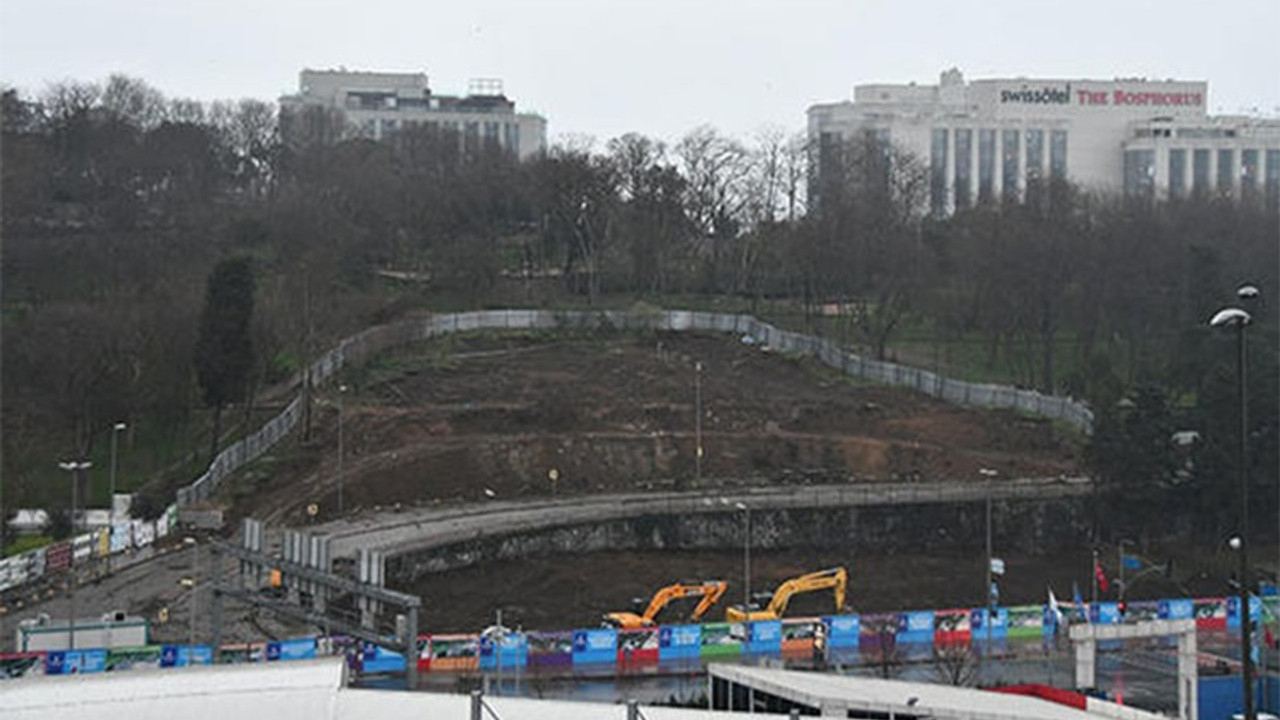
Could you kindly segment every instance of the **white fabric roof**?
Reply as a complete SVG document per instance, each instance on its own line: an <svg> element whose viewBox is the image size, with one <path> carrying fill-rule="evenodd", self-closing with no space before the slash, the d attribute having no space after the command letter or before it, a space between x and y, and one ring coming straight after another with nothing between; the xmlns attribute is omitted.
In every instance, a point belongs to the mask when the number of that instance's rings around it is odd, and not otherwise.
<svg viewBox="0 0 1280 720"><path fill-rule="evenodd" d="M470 697L465 695L345 688L345 665L339 657L319 660L147 670L74 676L32 677L0 682L0 714L6 720L61 720L74 717L108 720L234 720L245 718L301 718L321 720L383 720L388 717L443 718L469 718ZM626 705L486 696L485 701L503 720L626 720ZM748 714L644 706L643 715L649 720L747 720Z"/></svg>
<svg viewBox="0 0 1280 720"><path fill-rule="evenodd" d="M845 676L823 673L793 671L729 664L713 664L709 670L716 676L813 707L888 712L903 712L915 715L928 714L939 720L962 718L968 720L1096 720L1100 715L1040 699L944 685Z"/></svg>

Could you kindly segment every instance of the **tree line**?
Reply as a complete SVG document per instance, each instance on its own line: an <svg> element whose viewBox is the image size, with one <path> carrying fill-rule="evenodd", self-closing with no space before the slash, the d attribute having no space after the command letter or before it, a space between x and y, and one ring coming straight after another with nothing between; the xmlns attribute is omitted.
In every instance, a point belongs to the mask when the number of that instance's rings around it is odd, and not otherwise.
<svg viewBox="0 0 1280 720"><path fill-rule="evenodd" d="M1032 185L1020 203L989 199L946 216L930 215L927 163L871 135L815 147L802 135L772 128L744 141L700 125L672 143L634 132L604 141L568 138L523 163L501 149L422 125L377 142L359 136L338 111L315 109L281 115L275 104L251 99L208 103L166 97L140 79L117 75L100 82L61 81L32 96L3 90L4 471L8 498L42 497L52 454L94 455L116 420L154 433L158 466L203 454L184 432L209 408L240 404L249 423L252 397L289 376L337 337L412 309L579 303L732 301L761 313L787 313L798 329L831 334L869 354L928 364L930 344L940 370L989 376L1088 400L1107 433L1134 420L1200 429L1204 441L1193 459L1163 441L1140 462L1123 459L1123 448L1097 449L1090 455L1100 474L1142 497L1148 490L1218 493L1231 464L1231 340L1204 323L1246 279L1264 289L1254 339L1255 482L1276 484L1275 304L1280 234L1275 205L1209 196L1159 203L1098 193L1060 182ZM228 380L196 359L218 356L208 343L216 312L215 269L230 264L254 295L234 357L246 367Z"/></svg>

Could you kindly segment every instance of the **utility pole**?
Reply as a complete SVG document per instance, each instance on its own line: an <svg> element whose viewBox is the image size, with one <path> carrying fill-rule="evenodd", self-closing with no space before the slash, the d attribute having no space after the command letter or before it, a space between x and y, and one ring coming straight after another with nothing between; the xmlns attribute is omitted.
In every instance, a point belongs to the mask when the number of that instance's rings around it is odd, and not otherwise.
<svg viewBox="0 0 1280 720"><path fill-rule="evenodd" d="M702 370L702 362L695 362L695 369L695 453L695 476L700 486L702 475L703 444L702 439L702 410L701 387L700 379Z"/></svg>

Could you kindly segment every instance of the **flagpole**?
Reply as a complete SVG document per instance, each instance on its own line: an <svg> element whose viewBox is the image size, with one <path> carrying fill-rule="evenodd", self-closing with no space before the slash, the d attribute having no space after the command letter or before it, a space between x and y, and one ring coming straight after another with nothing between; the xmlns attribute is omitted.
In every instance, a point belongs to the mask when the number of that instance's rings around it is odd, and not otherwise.
<svg viewBox="0 0 1280 720"><path fill-rule="evenodd" d="M1092 580L1092 593L1091 604L1097 604L1098 583L1098 552L1096 548L1092 551L1093 565L1091 569Z"/></svg>

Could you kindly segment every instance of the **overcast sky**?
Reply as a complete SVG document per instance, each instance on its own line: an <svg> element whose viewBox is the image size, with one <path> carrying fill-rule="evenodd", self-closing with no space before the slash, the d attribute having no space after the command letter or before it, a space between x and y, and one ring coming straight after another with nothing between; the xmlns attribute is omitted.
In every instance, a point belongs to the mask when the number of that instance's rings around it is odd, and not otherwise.
<svg viewBox="0 0 1280 720"><path fill-rule="evenodd" d="M553 140L568 133L604 139L633 130L671 140L703 122L744 139L767 124L800 130L810 104L848 99L855 84L873 82L936 83L939 71L955 65L970 79L989 77L1089 78L1142 77L1208 81L1210 112L1255 111L1280 116L1280 0L1073 0L931 0L453 0L364 0L357 2L281 0L0 0L0 81L32 94L59 79L95 80L117 71L144 79L170 97L271 99L296 90L298 71L304 67L427 72L434 93L464 94L470 78L500 78L519 109L543 113Z"/></svg>

